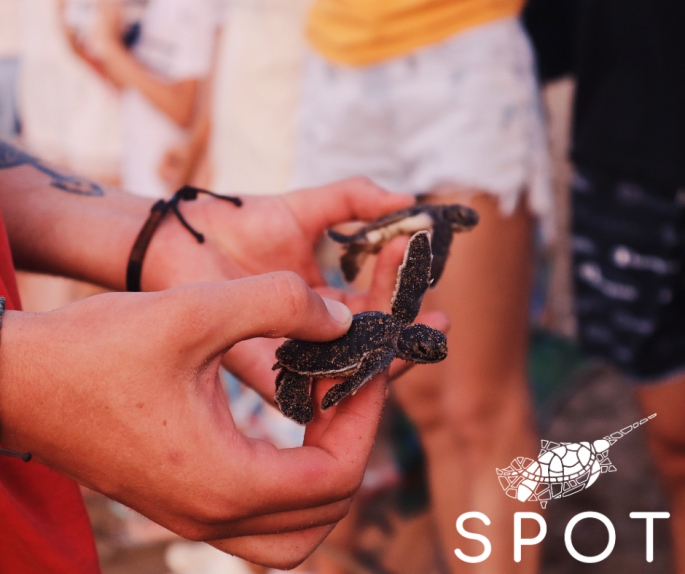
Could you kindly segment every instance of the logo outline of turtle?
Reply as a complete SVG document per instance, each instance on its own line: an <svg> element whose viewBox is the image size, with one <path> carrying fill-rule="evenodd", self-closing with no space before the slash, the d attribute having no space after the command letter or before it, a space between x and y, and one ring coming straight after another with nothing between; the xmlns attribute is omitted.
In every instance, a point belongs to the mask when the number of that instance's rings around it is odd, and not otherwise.
<svg viewBox="0 0 685 574"><path fill-rule="evenodd" d="M541 449L536 460L524 457L516 457L508 467L496 470L499 482L507 496L522 502L531 501L539 501L543 510L550 500L570 496L588 488L603 474L617 470L609 458L609 448L621 438L648 421L656 417L655 413L591 443L586 441L575 443L541 440Z"/></svg>

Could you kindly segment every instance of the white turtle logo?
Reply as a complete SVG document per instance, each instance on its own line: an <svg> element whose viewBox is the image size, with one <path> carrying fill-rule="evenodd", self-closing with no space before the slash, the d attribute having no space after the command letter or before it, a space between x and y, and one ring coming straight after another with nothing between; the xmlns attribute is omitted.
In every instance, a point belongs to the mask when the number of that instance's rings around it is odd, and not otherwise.
<svg viewBox="0 0 685 574"><path fill-rule="evenodd" d="M542 440L540 453L535 461L528 458L518 457L505 469L496 469L500 483L507 496L524 502L530 500L539 501L544 510L549 500L569 496L589 487L595 482L601 473L617 471L608 456L609 447L634 429L654 418L656 413L592 443L587 442L573 443L558 443Z"/></svg>

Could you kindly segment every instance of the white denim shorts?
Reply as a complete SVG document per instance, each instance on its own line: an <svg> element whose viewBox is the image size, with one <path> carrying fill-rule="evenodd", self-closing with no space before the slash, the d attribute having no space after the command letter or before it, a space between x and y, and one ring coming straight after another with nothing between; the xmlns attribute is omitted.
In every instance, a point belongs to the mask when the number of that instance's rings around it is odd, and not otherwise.
<svg viewBox="0 0 685 574"><path fill-rule="evenodd" d="M442 42L382 63L363 67L353 67L332 63L313 53L309 54L305 73L295 182L302 186L318 185L350 176L365 175L389 190L422 193L444 183L487 192L497 197L503 214L513 213L522 193L528 193L528 205L535 214L547 217L553 210L547 144L531 45L517 18L505 18L461 32Z"/></svg>

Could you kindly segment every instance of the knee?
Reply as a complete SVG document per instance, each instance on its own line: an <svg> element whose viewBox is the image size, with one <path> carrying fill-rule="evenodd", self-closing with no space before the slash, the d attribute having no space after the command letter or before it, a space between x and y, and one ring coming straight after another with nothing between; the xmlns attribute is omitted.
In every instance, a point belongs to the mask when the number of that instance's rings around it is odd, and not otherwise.
<svg viewBox="0 0 685 574"><path fill-rule="evenodd" d="M460 393L456 392L448 393L443 403L443 411L444 425L448 430L453 441L464 446L478 448L490 446L503 440L507 435L518 434L519 429L529 426L530 410L528 406L528 399L525 393L525 384L520 384L521 392L516 388L507 387L499 390L492 386L490 392Z"/></svg>
<svg viewBox="0 0 685 574"><path fill-rule="evenodd" d="M525 378L520 380L494 383L490 386L482 381L474 381L470 384L457 384L445 385L427 384L418 392L412 393L411 402L403 405L424 440L440 437L461 448L480 448L500 441L509 434L520 434L518 430L529 429L531 413Z"/></svg>

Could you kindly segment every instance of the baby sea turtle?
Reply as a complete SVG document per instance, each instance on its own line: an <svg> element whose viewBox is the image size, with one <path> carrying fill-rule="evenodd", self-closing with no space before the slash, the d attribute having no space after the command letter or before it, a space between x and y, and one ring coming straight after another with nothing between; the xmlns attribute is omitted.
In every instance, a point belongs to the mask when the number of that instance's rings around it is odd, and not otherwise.
<svg viewBox="0 0 685 574"><path fill-rule="evenodd" d="M365 226L352 235L347 235L331 230L327 232L334 241L345 245L345 251L341 258L341 266L345 279L349 282L354 281L368 255L378 253L385 244L398 235L403 234L410 235L420 230L429 230L432 234L432 249L433 259L431 273L433 287L441 276L445 266L454 233L471 230L478 222L478 213L470 208L459 204L447 205L418 204L413 207L395 212L382 217L372 223Z"/></svg>
<svg viewBox="0 0 685 574"><path fill-rule="evenodd" d="M539 501L544 509L549 500L566 497L588 488L595 482L601 473L615 472L616 468L608 458L608 448L634 429L654 418L656 413L592 443L587 442L573 443L558 443L542 440L540 452L536 461L518 456L506 469L497 469L498 480L508 497L524 502L530 500Z"/></svg>
<svg viewBox="0 0 685 574"><path fill-rule="evenodd" d="M397 285L391 302L392 314L374 311L355 314L349 331L339 339L323 343L289 340L277 349L274 369L280 369L276 382L275 402L283 414L301 424L307 424L313 418L313 404L310 394L310 379L348 377L345 381L334 385L323 397L321 408L325 410L335 405L346 396L354 393L366 382L386 369L395 357L418 363L433 363L441 361L448 355L445 334L422 324L412 324L419 312L423 297L430 283L431 252L430 235L426 230L412 236L405 252L404 260L398 271Z"/></svg>

